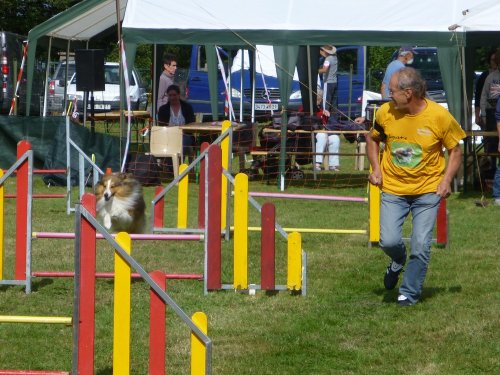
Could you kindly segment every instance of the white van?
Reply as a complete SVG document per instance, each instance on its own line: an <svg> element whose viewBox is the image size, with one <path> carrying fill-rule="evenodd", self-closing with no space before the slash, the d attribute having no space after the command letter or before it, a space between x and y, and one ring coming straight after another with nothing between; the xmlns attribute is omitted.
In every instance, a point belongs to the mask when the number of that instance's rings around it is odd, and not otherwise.
<svg viewBox="0 0 500 375"><path fill-rule="evenodd" d="M104 67L105 83L105 91L93 91L94 101L94 108L95 112L106 112L120 109L120 86L119 63L115 62L106 62ZM146 90L138 74L134 68L130 78L130 85L128 92L131 102L131 106L132 110L145 109L147 104L147 99ZM77 78L75 71L69 81L67 89L67 96L69 100L77 99L77 110L83 113L83 101L84 93L76 90L76 82ZM86 109L90 110L90 93ZM72 63L70 60L70 67Z"/></svg>

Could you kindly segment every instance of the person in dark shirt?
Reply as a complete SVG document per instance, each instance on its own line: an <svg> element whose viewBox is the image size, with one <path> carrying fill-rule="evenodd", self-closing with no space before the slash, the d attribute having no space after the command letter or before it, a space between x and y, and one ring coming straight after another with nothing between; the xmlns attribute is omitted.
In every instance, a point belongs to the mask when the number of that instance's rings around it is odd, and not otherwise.
<svg viewBox="0 0 500 375"><path fill-rule="evenodd" d="M180 88L176 85L170 85L167 89L168 103L161 106L158 112L158 126L177 126L195 122L195 116L193 108L191 105L180 98ZM194 137L191 135L183 134L183 151L184 155L188 155L192 154L192 148L194 144Z"/></svg>
<svg viewBox="0 0 500 375"><path fill-rule="evenodd" d="M484 85L486 79L489 74L497 69L497 65L495 59L495 54L496 50L492 50L488 55L488 62L489 70L483 71L476 81L474 97L475 103L475 123L483 128L485 124L483 124L480 111L480 105L481 95Z"/></svg>

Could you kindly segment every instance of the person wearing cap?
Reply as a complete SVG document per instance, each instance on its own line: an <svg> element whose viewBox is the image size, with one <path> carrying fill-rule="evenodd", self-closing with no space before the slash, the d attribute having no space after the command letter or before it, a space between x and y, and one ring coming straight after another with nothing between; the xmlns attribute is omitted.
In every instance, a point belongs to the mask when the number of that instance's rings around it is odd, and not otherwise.
<svg viewBox="0 0 500 375"><path fill-rule="evenodd" d="M318 73L323 75L323 114L329 118L337 101L337 76L338 60L336 54L336 48L331 45L325 45L320 48L320 53L324 60L322 66L318 69ZM328 169L332 171L339 171L339 159L340 137L336 134L316 133L316 153L314 170L320 171L323 158L323 154L328 142L329 161Z"/></svg>
<svg viewBox="0 0 500 375"><path fill-rule="evenodd" d="M324 115L329 116L337 100L337 78L338 60L336 54L336 47L329 45L325 45L320 48L320 53L324 60L322 66L318 69L318 73L323 75L323 110L327 111Z"/></svg>
<svg viewBox="0 0 500 375"><path fill-rule="evenodd" d="M389 84L391 101L383 104L375 114L376 123L366 136L367 154L372 168L368 181L381 189L380 222L380 247L391 259L384 276L384 287L390 291L395 288L406 264L397 302L401 306L409 306L415 304L420 298L430 259L433 230L440 201L451 195L451 182L462 162L462 150L459 142L465 137L465 133L449 111L426 97L426 83L418 71L410 67L406 67L393 74ZM409 258L407 254L407 248L402 238L403 224L411 212L412 226ZM381 142L385 144L380 162ZM448 154L448 162L446 163L444 148Z"/></svg>
<svg viewBox="0 0 500 375"><path fill-rule="evenodd" d="M383 80L381 86L381 91L382 99L389 99L389 83L391 78L393 74L406 66L406 64L412 64L415 52L411 46L402 46L398 52L398 57L394 60L387 66Z"/></svg>

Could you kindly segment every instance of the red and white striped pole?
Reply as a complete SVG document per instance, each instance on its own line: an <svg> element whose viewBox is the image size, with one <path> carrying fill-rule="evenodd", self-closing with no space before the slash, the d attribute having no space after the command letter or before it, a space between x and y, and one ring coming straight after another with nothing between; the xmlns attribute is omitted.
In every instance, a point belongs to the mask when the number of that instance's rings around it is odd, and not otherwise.
<svg viewBox="0 0 500 375"><path fill-rule="evenodd" d="M15 91L12 98L11 103L10 111L9 112L9 116L13 114L17 99L17 95L19 88L20 82L22 78L24 66L26 58L28 46L28 42L26 41L24 45L23 54L23 56L17 80Z"/></svg>

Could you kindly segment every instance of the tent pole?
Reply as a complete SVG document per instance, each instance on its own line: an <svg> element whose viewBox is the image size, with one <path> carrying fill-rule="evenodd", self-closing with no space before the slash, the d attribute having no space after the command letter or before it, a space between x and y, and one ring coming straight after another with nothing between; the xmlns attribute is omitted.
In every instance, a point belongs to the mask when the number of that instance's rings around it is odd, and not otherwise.
<svg viewBox="0 0 500 375"><path fill-rule="evenodd" d="M156 102L157 92L157 88L156 84L157 80L157 69L156 65L157 61L157 46L156 42L153 46L153 71L152 92L152 97L151 99L152 109L153 125L156 125L157 115L156 117L157 110L156 105L157 107L157 100Z"/></svg>
<svg viewBox="0 0 500 375"><path fill-rule="evenodd" d="M88 96L88 92L86 91L84 91L83 104L83 126L86 127L87 117L87 112ZM87 39L86 45L86 49L88 49L89 45L89 41ZM67 56L68 58L69 50L69 40L68 42L68 49ZM66 96L66 85L65 87L65 98ZM76 60L75 62L75 69L76 67ZM68 59L67 61L67 67L68 65Z"/></svg>
<svg viewBox="0 0 500 375"><path fill-rule="evenodd" d="M242 122L243 114L243 98L244 86L243 82L244 72L244 55L245 57L244 49L242 49L241 56L241 65L240 84L240 111L239 118L240 122Z"/></svg>
<svg viewBox="0 0 500 375"><path fill-rule="evenodd" d="M64 92L63 99L63 113L64 113L67 107L67 90L69 75L69 63L70 45L70 41L68 38L66 49L66 53L65 57L66 63L66 69L64 75L65 82L64 83L64 87L63 94ZM76 60L75 62L75 70L76 68ZM85 124L85 118L84 120L84 126Z"/></svg>
<svg viewBox="0 0 500 375"><path fill-rule="evenodd" d="M46 83L44 91L43 111L42 114L43 117L46 117L47 111L47 105L48 89L50 65L51 51L52 37L53 36L49 37L48 53L47 60L47 66L45 76L45 81ZM65 109L66 108L64 108L63 113Z"/></svg>
<svg viewBox="0 0 500 375"><path fill-rule="evenodd" d="M232 102L231 102L231 106L229 106L229 101L231 101L232 93L232 64L233 66L232 52L233 51L229 50L228 57L228 67L227 74L228 78L227 82L228 82L227 92L228 110L229 110L228 117L230 121L234 121L236 120L232 104ZM253 123L253 118L252 121Z"/></svg>
<svg viewBox="0 0 500 375"><path fill-rule="evenodd" d="M256 49L252 50L249 50L249 60L251 71L251 120L253 124L255 117L255 106L256 84L256 74L257 54ZM241 117L240 122L244 121ZM241 96L242 98L243 96L243 90ZM243 73L243 68L242 71Z"/></svg>
<svg viewBox="0 0 500 375"><path fill-rule="evenodd" d="M120 13L120 0L116 0L115 2L116 10L117 34L119 50L119 65L120 87L120 117L119 121L120 125L120 135L122 139L126 139L128 135L128 131L125 131L124 116L123 114L125 98L126 96L124 84L123 55L122 50L123 50L121 34L121 26L120 22L121 18Z"/></svg>
<svg viewBox="0 0 500 375"><path fill-rule="evenodd" d="M466 67L465 50L463 46L462 46L460 50L461 56L460 55L462 70L461 68L462 75L462 79L463 101L463 107L464 113L463 113L465 124L465 130L472 130L471 119L469 115L469 106L467 94L467 83L465 71L466 71Z"/></svg>
<svg viewBox="0 0 500 375"><path fill-rule="evenodd" d="M462 87L463 95L462 93L463 107L463 118L465 122L465 130L471 130L472 126L469 117L467 90L466 70L466 66L465 49L463 45L460 50L461 56L460 55L461 63L462 83ZM465 193L467 190L467 167L469 139L465 137L464 142L463 161L462 165L463 171L463 192ZM457 180L455 176L454 180L455 186L454 190L457 191Z"/></svg>
<svg viewBox="0 0 500 375"><path fill-rule="evenodd" d="M312 97L313 97L312 93L313 81L312 83L311 64L311 60L310 45L306 45L307 53L307 57L308 77L308 81L309 85L308 89L309 99L310 109L309 109L311 117L312 116L314 115L314 111L315 103L313 105L313 102Z"/></svg>

